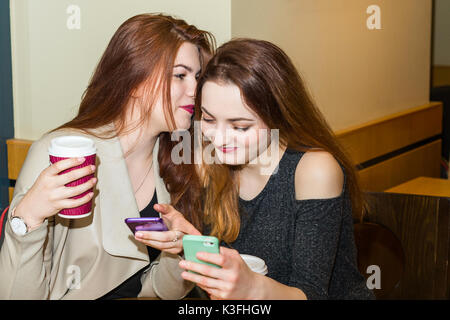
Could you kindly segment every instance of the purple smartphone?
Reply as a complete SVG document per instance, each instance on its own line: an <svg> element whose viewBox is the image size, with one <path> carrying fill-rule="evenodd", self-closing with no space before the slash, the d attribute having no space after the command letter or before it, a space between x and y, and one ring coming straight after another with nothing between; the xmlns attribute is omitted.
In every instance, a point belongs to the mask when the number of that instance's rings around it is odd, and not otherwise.
<svg viewBox="0 0 450 320"><path fill-rule="evenodd" d="M168 229L164 222L162 218L156 217L141 217L139 218L129 218L125 219L125 222L133 233L133 234L137 232L138 231L168 231Z"/></svg>

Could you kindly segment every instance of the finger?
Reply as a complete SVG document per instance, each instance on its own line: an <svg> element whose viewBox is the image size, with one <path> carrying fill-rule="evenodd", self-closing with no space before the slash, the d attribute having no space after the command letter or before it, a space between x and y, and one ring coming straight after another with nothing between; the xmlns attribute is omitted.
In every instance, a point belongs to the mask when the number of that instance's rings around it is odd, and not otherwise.
<svg viewBox="0 0 450 320"><path fill-rule="evenodd" d="M61 172L70 168L81 165L85 160L84 156L79 158L72 158L66 159L56 162L51 165L46 169L48 173L52 175L56 175Z"/></svg>
<svg viewBox="0 0 450 320"><path fill-rule="evenodd" d="M172 211L176 211L171 205L165 204L155 204L154 207L154 209L162 214L168 214L174 212Z"/></svg>
<svg viewBox="0 0 450 320"><path fill-rule="evenodd" d="M205 252L199 251L201 252L197 252L196 257L200 260L217 265L221 267L223 267L228 259L229 258L222 254L221 254Z"/></svg>
<svg viewBox="0 0 450 320"><path fill-rule="evenodd" d="M136 233L136 237L137 237L141 239L150 240L161 242L175 242L172 240L176 239L180 239L181 241L181 232L179 231L140 231Z"/></svg>
<svg viewBox="0 0 450 320"><path fill-rule="evenodd" d="M181 242L162 242L150 240L146 240L138 237L135 237L136 240L141 242L147 245L148 246L155 248L159 250L164 250L175 249L181 251L182 247Z"/></svg>
<svg viewBox="0 0 450 320"><path fill-rule="evenodd" d="M206 287L210 291L216 289L222 290L225 285L224 281L221 280L208 277L202 275L184 271L181 275L183 279L193 282L200 286Z"/></svg>
<svg viewBox="0 0 450 320"><path fill-rule="evenodd" d="M180 268L192 271L203 275L208 277L220 279L218 278L224 278L225 274L223 269L213 266L205 265L207 264L198 263L186 260L181 260L179 263Z"/></svg>
<svg viewBox="0 0 450 320"><path fill-rule="evenodd" d="M199 284L196 285L202 289L202 290L206 291L209 296L210 299L213 300L223 300L223 298L220 298L218 297L223 295L223 292L220 290L214 288L206 287L208 286L203 286Z"/></svg>
<svg viewBox="0 0 450 320"><path fill-rule="evenodd" d="M211 301L212 300L223 300L227 299L226 294L225 292L217 289L212 289L208 292L210 296Z"/></svg>
<svg viewBox="0 0 450 320"><path fill-rule="evenodd" d="M185 218L183 214L178 211L170 205L166 204L155 204L154 209L162 214L162 217L166 224L170 226L171 229L177 230L181 231L186 234L197 235L201 235L201 233Z"/></svg>
<svg viewBox="0 0 450 320"><path fill-rule="evenodd" d="M79 195L91 189L96 185L97 180L94 176L94 178L92 178L86 182L77 186L64 188L64 198L71 198Z"/></svg>
<svg viewBox="0 0 450 320"><path fill-rule="evenodd" d="M93 192L89 192L89 193L80 198L76 199L66 199L61 201L61 208L73 208L78 207L86 203L91 200L92 200L94 194Z"/></svg>
<svg viewBox="0 0 450 320"><path fill-rule="evenodd" d="M197 286L207 293L210 297L211 299L211 293L209 293L213 290L216 290L213 288L209 288L211 287L204 286L200 284L197 284Z"/></svg>
<svg viewBox="0 0 450 320"><path fill-rule="evenodd" d="M184 221L181 221L175 220L172 224L171 228L185 234L196 235L201 235L201 234L193 225L183 218Z"/></svg>
<svg viewBox="0 0 450 320"><path fill-rule="evenodd" d="M142 242L146 245L156 249L162 251L173 254L179 254L182 252L182 248L181 246L166 248L162 247L158 245L154 245L140 241Z"/></svg>
<svg viewBox="0 0 450 320"><path fill-rule="evenodd" d="M91 175L95 173L95 166L93 165L89 165L78 169L75 169L59 176L58 181L61 185L65 185L69 183L79 179L86 176Z"/></svg>
<svg viewBox="0 0 450 320"><path fill-rule="evenodd" d="M203 235L192 225L193 224L187 223L182 226L178 226L178 225L176 222L173 227L174 228L183 230L182 232L186 234L195 235Z"/></svg>

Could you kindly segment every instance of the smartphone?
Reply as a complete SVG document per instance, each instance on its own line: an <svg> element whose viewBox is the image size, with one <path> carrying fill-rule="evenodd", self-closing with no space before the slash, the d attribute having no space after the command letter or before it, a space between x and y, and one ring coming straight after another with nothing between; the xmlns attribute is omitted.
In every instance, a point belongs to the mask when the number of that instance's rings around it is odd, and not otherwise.
<svg viewBox="0 0 450 320"><path fill-rule="evenodd" d="M139 231L168 231L168 229L164 222L162 218L158 217L141 217L137 218L129 218L125 219L125 222L133 233L133 234Z"/></svg>
<svg viewBox="0 0 450 320"><path fill-rule="evenodd" d="M212 236L187 235L186 235L184 235L182 240L185 259L193 262L200 263L220 268L220 266L213 264L197 259L196 255L198 251L199 252L219 253L219 242L217 238Z"/></svg>

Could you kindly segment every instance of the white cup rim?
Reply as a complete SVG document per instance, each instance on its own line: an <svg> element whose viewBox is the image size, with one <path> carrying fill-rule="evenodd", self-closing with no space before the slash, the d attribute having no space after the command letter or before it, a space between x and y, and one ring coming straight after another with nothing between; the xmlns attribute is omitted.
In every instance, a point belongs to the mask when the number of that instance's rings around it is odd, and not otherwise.
<svg viewBox="0 0 450 320"><path fill-rule="evenodd" d="M92 155L96 153L96 148L93 140L89 138L81 136L72 135L68 136L62 136L51 139L50 145L48 151L51 156L60 157L82 157Z"/></svg>
<svg viewBox="0 0 450 320"><path fill-rule="evenodd" d="M258 257L252 255L244 254L240 254L242 258L247 264L252 271L266 275L268 270L264 260Z"/></svg>

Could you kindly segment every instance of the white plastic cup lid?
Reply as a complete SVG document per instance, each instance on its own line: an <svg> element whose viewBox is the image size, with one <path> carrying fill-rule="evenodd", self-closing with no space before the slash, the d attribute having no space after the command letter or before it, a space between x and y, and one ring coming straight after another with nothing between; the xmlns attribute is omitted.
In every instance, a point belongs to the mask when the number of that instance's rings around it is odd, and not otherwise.
<svg viewBox="0 0 450 320"><path fill-rule="evenodd" d="M260 258L255 256L245 254L241 254L242 259L244 260L252 271L258 273L265 275L268 271L267 267L263 259Z"/></svg>
<svg viewBox="0 0 450 320"><path fill-rule="evenodd" d="M92 155L96 153L96 148L93 140L86 137L78 136L61 136L51 140L50 146L48 151L50 155L57 157L82 157Z"/></svg>

